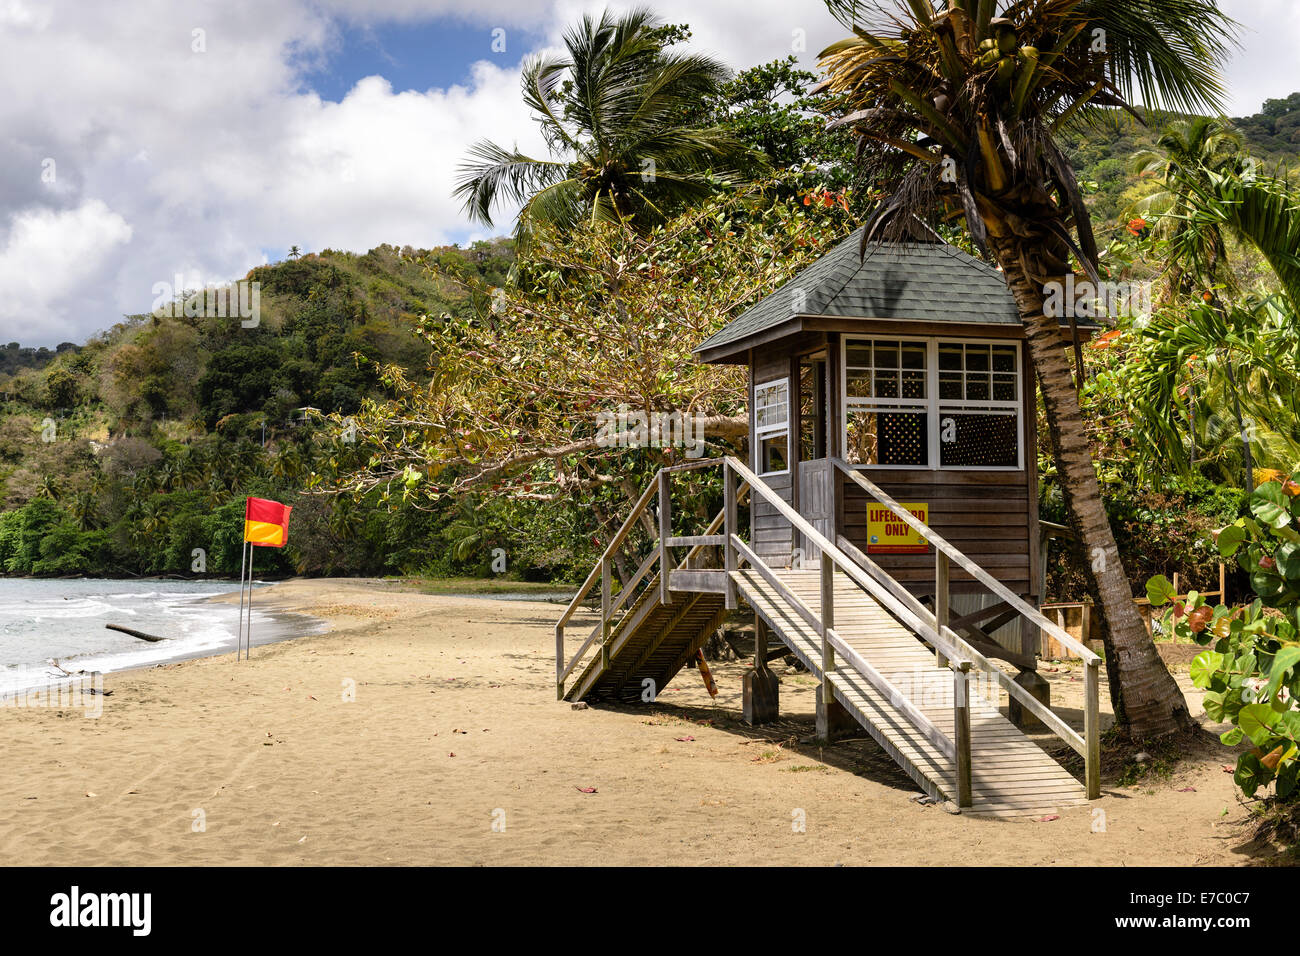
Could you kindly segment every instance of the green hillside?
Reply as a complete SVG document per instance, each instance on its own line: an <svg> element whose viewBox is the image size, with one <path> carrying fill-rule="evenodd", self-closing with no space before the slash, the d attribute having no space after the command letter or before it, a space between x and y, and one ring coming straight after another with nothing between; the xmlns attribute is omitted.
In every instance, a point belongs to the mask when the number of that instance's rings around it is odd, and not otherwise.
<svg viewBox="0 0 1300 956"><path fill-rule="evenodd" d="M1157 187L1153 183L1142 183L1131 168L1131 156L1140 151L1153 149L1164 127L1173 117L1152 117L1145 127L1130 116L1119 119L1112 125L1064 130L1060 136L1060 142L1074 165L1079 179L1087 192L1097 234L1103 239L1117 235L1123 230L1125 212L1132 203ZM1261 161L1261 172L1274 170L1280 164L1292 170L1300 169L1300 95L1299 91L1285 98L1267 100L1259 114L1232 120L1243 135L1247 151Z"/></svg>
<svg viewBox="0 0 1300 956"><path fill-rule="evenodd" d="M422 313L458 312L466 295L451 281L428 270L435 264L442 275L471 274L493 283L503 282L511 260L508 243L428 250L382 246L362 255L327 251L253 269L245 279L261 284L259 323L246 329L238 317L187 316L184 306L129 317L81 346L60 346L57 352L9 347L0 382L0 481L0 570L7 573L64 574L190 573L200 547L210 573L232 573L239 567L238 518L245 493L298 501L292 549L264 557L265 570L381 572L424 560L386 540L388 509L349 508L318 498L301 498L297 490L317 459L347 453L346 441L304 410L350 415L366 397L381 396L375 364L399 364L418 376L427 371L428 351L409 331Z"/></svg>

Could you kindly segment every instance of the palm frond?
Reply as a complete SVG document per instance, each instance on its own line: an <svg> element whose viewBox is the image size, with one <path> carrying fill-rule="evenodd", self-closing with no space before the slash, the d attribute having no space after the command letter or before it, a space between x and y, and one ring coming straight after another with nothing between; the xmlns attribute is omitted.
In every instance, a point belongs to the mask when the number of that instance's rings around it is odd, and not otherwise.
<svg viewBox="0 0 1300 956"><path fill-rule="evenodd" d="M464 210L470 218L488 225L492 225L491 208L503 197L521 204L525 203L539 190L565 179L567 164L534 158L514 150L507 150L489 141L481 141L471 147L468 159L459 166L458 183L452 195L464 198Z"/></svg>
<svg viewBox="0 0 1300 956"><path fill-rule="evenodd" d="M1130 104L1139 100L1149 108L1194 113L1221 113L1225 92L1221 70L1235 46L1234 35L1239 25L1220 10L1213 0L1080 0L1075 9L1091 30L1101 29L1109 64L1110 81L1121 97Z"/></svg>

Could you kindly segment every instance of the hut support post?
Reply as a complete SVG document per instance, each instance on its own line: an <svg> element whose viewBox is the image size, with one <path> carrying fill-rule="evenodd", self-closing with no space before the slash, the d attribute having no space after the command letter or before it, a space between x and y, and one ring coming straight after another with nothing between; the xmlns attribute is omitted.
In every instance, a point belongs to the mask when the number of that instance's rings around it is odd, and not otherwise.
<svg viewBox="0 0 1300 956"><path fill-rule="evenodd" d="M754 616L755 634L755 648L754 667L746 672L743 678L743 718L746 724L753 726L771 722L777 719L779 711L779 685L775 673L767 667L768 647L768 630L765 622L756 612Z"/></svg>
<svg viewBox="0 0 1300 956"><path fill-rule="evenodd" d="M971 732L970 719L969 679L970 661L964 661L953 666L954 686L954 739L957 803L959 807L970 807L972 802Z"/></svg>
<svg viewBox="0 0 1300 956"><path fill-rule="evenodd" d="M555 629L556 641L556 678L557 700L563 700L564 694L564 682L563 678L564 662L564 625L557 625Z"/></svg>
<svg viewBox="0 0 1300 956"><path fill-rule="evenodd" d="M735 610L738 606L738 593L733 576L737 569L737 553L733 538L738 532L737 486L736 477L728 463L724 462L722 472L724 491L724 567L726 575L725 596L725 610Z"/></svg>
<svg viewBox="0 0 1300 956"><path fill-rule="evenodd" d="M1096 799L1101 795L1100 776L1099 671L1100 659L1094 658L1086 662L1084 677L1084 737L1086 746L1085 765L1085 782L1087 799Z"/></svg>
<svg viewBox="0 0 1300 956"><path fill-rule="evenodd" d="M601 568L601 649L602 665L607 669L610 665L608 642L611 628L610 622L612 597L612 559L607 556L602 559Z"/></svg>
<svg viewBox="0 0 1300 956"><path fill-rule="evenodd" d="M835 654L830 638L835 623L834 600L834 587L835 563L831 556L823 551L820 562L820 629L822 641L822 682L817 691L816 706L816 736L829 744L837 732L841 732L854 726L855 722L846 709L835 699L830 678L836 667Z"/></svg>

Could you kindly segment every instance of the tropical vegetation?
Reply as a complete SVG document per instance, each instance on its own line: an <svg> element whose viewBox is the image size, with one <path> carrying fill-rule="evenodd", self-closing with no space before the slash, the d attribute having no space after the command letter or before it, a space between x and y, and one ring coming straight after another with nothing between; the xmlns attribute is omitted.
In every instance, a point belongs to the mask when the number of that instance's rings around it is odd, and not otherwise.
<svg viewBox="0 0 1300 956"><path fill-rule="evenodd" d="M643 11L587 17L570 29L561 55L526 64L522 92L549 148L542 157L481 143L467 156L459 196L484 223L519 208L513 239L440 249L383 246L363 255L298 249L247 276L261 284L264 316L256 328L186 310L136 315L81 345L0 349L0 568L11 574L233 574L237 558L232 533L241 496L252 493L296 504L290 548L266 557L268 573L489 575L507 554L509 576L559 582L581 578L649 474L686 451L651 442L634 448L609 439L609 417L629 412L704 424L702 454L744 450L744 382L734 371L694 363L689 350L865 220L872 238L893 236L915 218L1005 271L1027 327L1041 390L1041 516L1075 526L1080 543L1051 562L1048 599L1091 598L1103 614L1115 713L1138 738L1188 726L1186 707L1131 604L1147 579L1177 570L1206 591L1221 555L1213 533L1255 516L1257 497L1300 466L1299 197L1290 177L1300 154L1300 94L1268 101L1254 117L1223 118L1219 69L1234 27L1210 0L1046 0L1019 4L899 0L879 22L857 22L867 6L829 2L851 35L823 54L824 79L787 58L733 72L693 50L688 26L664 24ZM1108 331L1086 342L1047 310L1047 288L1068 279L1152 286L1150 308L1106 317ZM1225 608L1268 600L1253 569L1233 568ZM718 490L701 477L680 508L714 509Z"/></svg>

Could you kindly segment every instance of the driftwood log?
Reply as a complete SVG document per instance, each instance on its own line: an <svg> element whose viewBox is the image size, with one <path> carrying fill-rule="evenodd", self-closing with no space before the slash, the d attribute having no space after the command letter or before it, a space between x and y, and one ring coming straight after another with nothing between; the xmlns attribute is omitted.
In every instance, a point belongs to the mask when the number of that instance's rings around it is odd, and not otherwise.
<svg viewBox="0 0 1300 956"><path fill-rule="evenodd" d="M111 624L106 624L105 628L124 633L139 639L149 642L159 642L166 639L164 637L156 636L122 626Z"/></svg>

